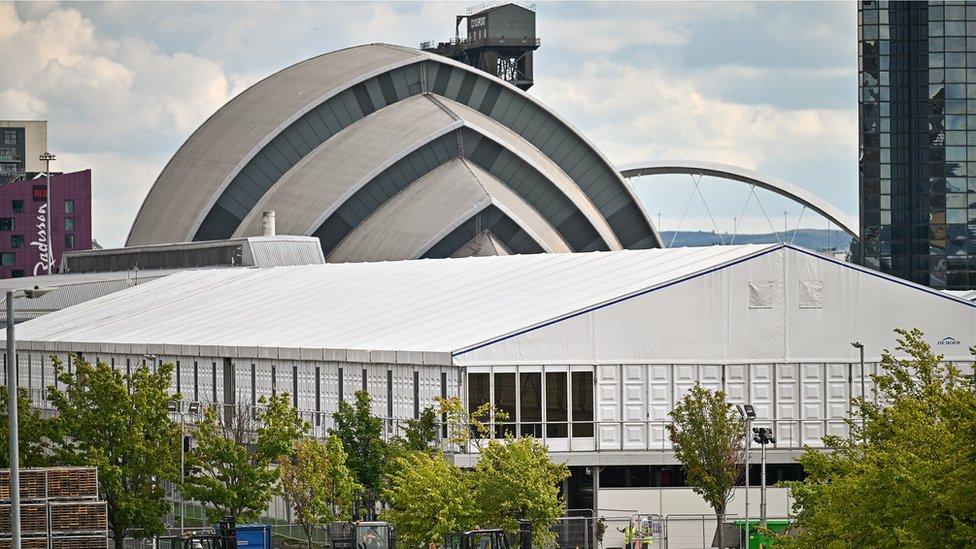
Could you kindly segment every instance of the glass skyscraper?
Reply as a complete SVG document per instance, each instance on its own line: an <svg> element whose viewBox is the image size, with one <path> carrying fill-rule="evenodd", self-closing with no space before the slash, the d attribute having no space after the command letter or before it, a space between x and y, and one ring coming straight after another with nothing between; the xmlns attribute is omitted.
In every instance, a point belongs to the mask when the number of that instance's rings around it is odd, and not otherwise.
<svg viewBox="0 0 976 549"><path fill-rule="evenodd" d="M859 175L861 258L864 265L940 289L976 289L976 3L948 2L902 2L866 1L858 3L859 77Z"/></svg>

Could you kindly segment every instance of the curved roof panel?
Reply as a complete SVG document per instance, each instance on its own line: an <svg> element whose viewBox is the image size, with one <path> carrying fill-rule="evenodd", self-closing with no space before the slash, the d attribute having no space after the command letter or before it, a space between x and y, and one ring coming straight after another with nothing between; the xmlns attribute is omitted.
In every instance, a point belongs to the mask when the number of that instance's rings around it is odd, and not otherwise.
<svg viewBox="0 0 976 549"><path fill-rule="evenodd" d="M536 100L497 78L447 58L398 46L371 44L318 56L285 69L252 86L218 111L191 136L163 171L147 197L129 234L128 245L189 240L219 239L255 233L260 210L276 209L282 233L319 235L327 254L388 200L428 172L452 158L463 157L490 174L541 214L573 251L660 246L660 240L628 183L580 133ZM500 210L498 220L513 221Z"/></svg>
<svg viewBox="0 0 976 549"><path fill-rule="evenodd" d="M455 158L433 170L409 186L386 203L352 231L331 253L328 260L334 262L396 260L419 258L458 226L490 205L495 205L529 234L546 252L569 252L570 248L539 213L508 187L477 166L462 158Z"/></svg>

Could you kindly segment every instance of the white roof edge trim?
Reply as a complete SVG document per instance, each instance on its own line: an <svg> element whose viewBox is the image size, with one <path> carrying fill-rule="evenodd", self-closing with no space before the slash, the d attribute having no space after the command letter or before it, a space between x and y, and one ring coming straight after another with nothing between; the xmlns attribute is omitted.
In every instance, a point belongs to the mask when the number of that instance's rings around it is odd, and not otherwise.
<svg viewBox="0 0 976 549"><path fill-rule="evenodd" d="M233 180L248 163L275 138L299 119L306 114L340 93L358 84L376 76L386 73L401 67L420 62L420 59L408 59L403 61L397 62L369 72L354 79L346 81L341 85L330 90L294 113L263 138L235 165L215 191L188 231L185 240L191 240L219 198ZM327 142L338 133L327 139L323 143ZM244 224L243 219L239 227ZM269 193L265 192L262 198Z"/></svg>
<svg viewBox="0 0 976 549"><path fill-rule="evenodd" d="M601 309L671 286L754 259L761 256L787 248L786 244L770 244L755 251L694 272L619 296L603 302L583 307L579 309L526 327L512 332L491 338L456 350L451 353L454 358L482 348L582 315Z"/></svg>
<svg viewBox="0 0 976 549"><path fill-rule="evenodd" d="M757 186L795 201L827 218L850 235L858 238L859 230L858 221L820 197L796 185L779 178L736 166L708 161L692 160L666 160L664 161L646 161L627 164L618 167L620 173L626 178L648 175L677 174L700 174Z"/></svg>

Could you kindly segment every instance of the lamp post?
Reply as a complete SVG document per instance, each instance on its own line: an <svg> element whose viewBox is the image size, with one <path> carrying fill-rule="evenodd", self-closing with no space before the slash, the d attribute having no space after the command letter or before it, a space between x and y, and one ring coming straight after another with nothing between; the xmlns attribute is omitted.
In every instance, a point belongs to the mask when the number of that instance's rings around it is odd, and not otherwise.
<svg viewBox="0 0 976 549"><path fill-rule="evenodd" d="M193 401L188 405L188 409L185 413L182 408L182 403L178 401L170 401L168 404L168 412L179 414L180 420L180 481L181 489L185 479L185 455L188 438L186 435L185 422L185 418L187 414L195 416L199 413L199 403ZM184 499L181 491L179 491L179 503L180 515L179 520L180 536L183 532L185 527L184 521L185 513Z"/></svg>
<svg viewBox="0 0 976 549"><path fill-rule="evenodd" d="M754 435L753 440L761 445L761 489L760 520L761 526L765 529L767 515L766 511L767 507L766 500L766 445L770 443L775 443L776 441L772 428L762 427L754 427L752 431Z"/></svg>
<svg viewBox="0 0 976 549"><path fill-rule="evenodd" d="M8 406L8 437L10 472L9 486L10 494L11 540L11 549L21 549L20 522L19 465L19 439L17 414L18 410L18 376L16 360L14 307L13 300L18 297L25 297L31 299L39 297L52 291L56 288L43 288L35 286L34 288L6 291L6 358Z"/></svg>
<svg viewBox="0 0 976 549"><path fill-rule="evenodd" d="M46 198L48 245L47 275L52 274L52 266L54 262L53 213L51 210L51 185L50 162L56 160L56 156L49 152L44 152L39 157L40 161L45 162L46 184Z"/></svg>
<svg viewBox="0 0 976 549"><path fill-rule="evenodd" d="M750 462L751 438L749 435L751 422L756 418L755 408L750 404L743 405L736 405L740 415L746 423L745 436L746 441L745 464L745 533L746 547L749 547L750 513L749 500L750 478Z"/></svg>

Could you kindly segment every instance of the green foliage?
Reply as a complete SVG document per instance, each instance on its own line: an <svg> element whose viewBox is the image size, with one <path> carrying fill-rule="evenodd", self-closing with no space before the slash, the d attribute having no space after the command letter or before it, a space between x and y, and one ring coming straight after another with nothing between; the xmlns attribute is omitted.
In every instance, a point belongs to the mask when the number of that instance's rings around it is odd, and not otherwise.
<svg viewBox="0 0 976 549"><path fill-rule="evenodd" d="M696 384L681 400L670 413L673 422L667 426L676 458L682 463L686 472L688 484L712 507L720 524L724 523L726 508L742 471L743 453L744 421L732 406L728 403L724 391L713 392ZM719 543L723 546L722 529L719 529Z"/></svg>
<svg viewBox="0 0 976 549"><path fill-rule="evenodd" d="M897 357L887 350L882 354L881 373L875 377L880 405L854 398L856 412L848 421L851 437L824 437L825 444L835 449L831 454L808 448L799 460L808 476L804 481L790 482L800 537L780 540L784 545L802 547L976 547L976 394L972 385L954 366L942 362L942 356L934 353L919 330L898 330Z"/></svg>
<svg viewBox="0 0 976 549"><path fill-rule="evenodd" d="M531 520L533 527L533 543L542 545L555 539L550 529L565 513L565 504L559 493L560 484L569 476L569 469L563 464L556 464L551 461L547 449L534 438L525 437L517 439L491 440L481 451L478 463L472 473L470 482L475 503L475 520L479 526L503 528L514 536L518 531L518 519Z"/></svg>
<svg viewBox="0 0 976 549"><path fill-rule="evenodd" d="M107 501L109 525L118 546L126 535L147 537L164 532L163 516L170 510L161 481L179 481L180 427L170 419L167 405L173 398L168 393L173 368L171 364L160 365L154 373L144 366L139 368L128 378L104 363L93 365L74 357L74 374L68 373L57 357L52 357L59 386L49 386L49 399L58 412L50 427L54 458L58 464L97 466L100 492Z"/></svg>
<svg viewBox="0 0 976 549"><path fill-rule="evenodd" d="M371 412L371 400L368 392L361 390L355 393L355 407L344 400L339 403L338 411L333 415L334 426L329 433L338 437L348 454L347 465L354 475L358 484L362 487L362 503L371 510L379 497L381 489L381 483L388 455L388 446L382 438L383 420L373 416Z"/></svg>
<svg viewBox="0 0 976 549"><path fill-rule="evenodd" d="M284 492L294 511L294 517L305 531L308 549L312 548L312 531L315 526L338 520L351 520L354 497L361 488L355 481L351 472L345 465L347 457L340 440L333 435L326 441L310 438L302 438L295 443L292 456L281 460L280 467Z"/></svg>
<svg viewBox="0 0 976 549"><path fill-rule="evenodd" d="M447 533L466 530L474 527L474 505L467 476L462 470L450 463L442 455L419 451L409 453L396 459L397 463L392 473L387 476L383 497L390 507L381 516L396 528L399 543L405 547L426 547L433 543L442 544Z"/></svg>
<svg viewBox="0 0 976 549"><path fill-rule="evenodd" d="M438 424L437 413L433 407L426 407L420 413L419 418L406 420L403 437L399 437L396 441L402 448L408 451L427 451L431 450L437 440L438 430Z"/></svg>
<svg viewBox="0 0 976 549"><path fill-rule="evenodd" d="M285 393L260 401L261 407L255 410L240 406L222 411L210 406L204 412L203 419L195 425L192 433L197 445L186 456L188 476L181 490L184 496L205 504L208 520L215 522L227 516L233 516L239 522L252 522L266 509L273 496L280 493L279 472L274 463L289 453L294 444L308 429L307 423L300 418L290 403L290 396Z"/></svg>
<svg viewBox="0 0 976 549"><path fill-rule="evenodd" d="M434 399L438 404L440 414L444 415L447 428L447 442L464 450L470 442L474 442L476 446L480 448L482 441L491 438L491 417L497 422L503 422L509 419L508 414L489 403L485 403L469 413L460 398L456 397Z"/></svg>
<svg viewBox="0 0 976 549"><path fill-rule="evenodd" d="M28 389L20 387L18 391L18 416L19 462L22 467L42 467L50 464L48 452L50 448L49 434L51 421L42 416L39 410L32 407ZM0 418L0 440L9 441L7 408L8 402L6 386L1 386L0 391L0 409L3 414ZM0 468L9 468L9 452L5 451L0 454Z"/></svg>

